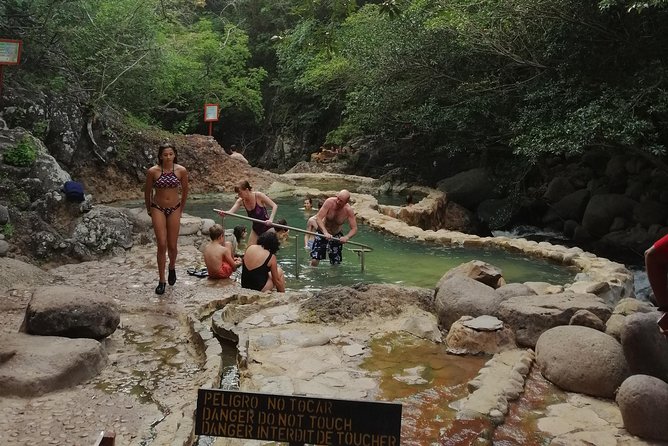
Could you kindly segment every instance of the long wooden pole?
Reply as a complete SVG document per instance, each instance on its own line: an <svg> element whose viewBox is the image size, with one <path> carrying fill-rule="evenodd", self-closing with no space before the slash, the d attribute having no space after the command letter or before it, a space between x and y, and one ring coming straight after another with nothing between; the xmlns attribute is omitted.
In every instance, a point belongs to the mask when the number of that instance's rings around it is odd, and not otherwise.
<svg viewBox="0 0 668 446"><path fill-rule="evenodd" d="M320 237L324 237L323 234L309 231L303 229L271 222L271 226L285 229L298 231L306 234ZM224 211L214 208L215 213L224 212L226 216L232 216L243 219L259 223L265 223L265 220L261 220L246 216L233 213L228 213ZM370 246L360 243L352 241L348 241L344 244L351 244L362 247L370 251L374 250ZM334 240L339 240L335 238L331 238Z"/></svg>

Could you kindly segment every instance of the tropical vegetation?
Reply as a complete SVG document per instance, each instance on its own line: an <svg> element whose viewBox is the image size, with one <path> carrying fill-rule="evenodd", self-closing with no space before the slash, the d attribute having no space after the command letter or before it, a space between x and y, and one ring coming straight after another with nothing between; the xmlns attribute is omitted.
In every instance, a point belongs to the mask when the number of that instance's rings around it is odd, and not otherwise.
<svg viewBox="0 0 668 446"><path fill-rule="evenodd" d="M634 151L655 159L666 154L668 107L667 63L668 0L660 0L392 0L6 0L0 4L0 37L22 39L25 47L21 72L6 71L10 77L57 91L85 91L91 111L109 104L145 121L176 131L193 132L200 124L203 103L220 102L230 140L269 140L279 134L290 134L313 148L325 143L345 144L355 137L370 136L390 143L387 159L399 156L409 147L415 170L432 160L462 155L477 157L513 157L531 165L550 156L578 156L590 150Z"/></svg>

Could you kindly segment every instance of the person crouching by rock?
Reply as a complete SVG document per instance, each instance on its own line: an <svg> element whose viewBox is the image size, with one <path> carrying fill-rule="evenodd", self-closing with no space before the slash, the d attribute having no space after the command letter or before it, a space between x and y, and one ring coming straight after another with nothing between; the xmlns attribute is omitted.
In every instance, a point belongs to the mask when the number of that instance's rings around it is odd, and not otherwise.
<svg viewBox="0 0 668 446"><path fill-rule="evenodd" d="M161 295L165 292L165 270L167 253L169 256L169 270L168 281L169 285L174 285L176 281L176 273L175 266L178 249L177 244L181 216L186 204L188 193L188 173L185 167L178 164L176 148L171 144L167 143L159 146L158 153L158 163L148 169L145 184L145 204L147 212L151 217L157 245L157 258L159 281L154 293Z"/></svg>
<svg viewBox="0 0 668 446"><path fill-rule="evenodd" d="M233 256L233 252L232 242L225 242L225 231L222 225L215 223L209 230L211 241L205 248L203 252L209 279L224 279L229 278L234 271L241 265L241 259Z"/></svg>
<svg viewBox="0 0 668 446"><path fill-rule="evenodd" d="M274 289L280 292L285 292L285 277L283 271L278 265L275 253L279 250L280 243L275 232L268 231L260 235L255 245L250 245L246 250L242 262L242 268L241 283L242 287L259 291L270 291Z"/></svg>

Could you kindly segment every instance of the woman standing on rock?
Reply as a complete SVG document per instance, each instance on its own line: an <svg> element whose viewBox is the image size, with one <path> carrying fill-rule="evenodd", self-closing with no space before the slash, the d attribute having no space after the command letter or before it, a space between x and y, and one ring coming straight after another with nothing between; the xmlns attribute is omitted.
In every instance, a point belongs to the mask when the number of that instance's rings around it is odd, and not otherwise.
<svg viewBox="0 0 668 446"><path fill-rule="evenodd" d="M159 146L158 153L158 164L151 167L147 171L145 187L145 204L147 212L151 217L157 244L157 258L159 281L154 293L161 295L165 290L165 269L167 253L169 256L169 272L167 281L170 285L174 285L176 278L175 264L177 255L177 242L180 226L180 219L185 206L188 193L188 173L185 167L177 164L177 152L172 144L166 143Z"/></svg>
<svg viewBox="0 0 668 446"><path fill-rule="evenodd" d="M229 210L218 212L221 217L234 213L243 206L246 211L248 216L255 219L265 221L265 223L253 222L250 238L248 242L248 246L256 244L259 236L269 230L273 230L272 223L278 207L278 205L266 195L260 192L253 192L251 186L247 180L243 180L238 183L234 189L238 196L238 198L233 206ZM271 216L267 215L267 206L272 207Z"/></svg>

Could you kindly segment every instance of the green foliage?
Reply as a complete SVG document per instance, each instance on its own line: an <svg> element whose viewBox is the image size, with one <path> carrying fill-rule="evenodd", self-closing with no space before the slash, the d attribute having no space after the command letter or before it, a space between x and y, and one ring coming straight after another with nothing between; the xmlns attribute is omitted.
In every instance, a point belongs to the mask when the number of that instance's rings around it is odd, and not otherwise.
<svg viewBox="0 0 668 446"><path fill-rule="evenodd" d="M15 189L11 195L10 203L17 208L23 210L27 209L30 205L30 198L28 194L24 190L20 189Z"/></svg>
<svg viewBox="0 0 668 446"><path fill-rule="evenodd" d="M572 0L140 0L4 0L0 5L0 35L24 40L25 79L61 92L86 91L92 110L107 104L120 106L149 125L162 122L174 131L189 132L201 125L202 103L218 102L227 128L262 132L291 131L309 144L338 143L366 133L392 141L415 140L416 162L450 158L466 153L486 160L490 149L531 162L553 155L577 155L591 149L632 149L662 155L668 143L668 52L668 0L599 0L592 2Z"/></svg>
<svg viewBox="0 0 668 446"><path fill-rule="evenodd" d="M43 141L47 135L49 127L49 121L41 119L43 120L38 120L33 123L32 129L32 133L37 137Z"/></svg>
<svg viewBox="0 0 668 446"><path fill-rule="evenodd" d="M175 105L199 104L196 114L184 122L197 122L201 114L201 104L207 101L220 103L222 115L234 110L258 121L262 118L264 111L259 87L267 73L262 69L247 68L247 63L250 56L247 45L248 36L236 26L228 25L219 33L211 20L202 19L191 26L161 37L164 41L162 53L163 61L156 84L163 103Z"/></svg>
<svg viewBox="0 0 668 446"><path fill-rule="evenodd" d="M332 131L327 134L325 142L327 144L339 145L343 145L352 139L359 136L364 135L360 128L353 124L344 123Z"/></svg>
<svg viewBox="0 0 668 446"><path fill-rule="evenodd" d="M31 137L26 136L19 141L18 144L4 153L3 158L4 163L18 167L28 167L34 164L37 153L37 149Z"/></svg>
<svg viewBox="0 0 668 446"><path fill-rule="evenodd" d="M5 223L2 227L1 231L0 231L6 238L10 238L13 236L14 232L14 228L12 224L10 223Z"/></svg>

